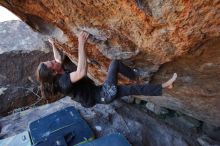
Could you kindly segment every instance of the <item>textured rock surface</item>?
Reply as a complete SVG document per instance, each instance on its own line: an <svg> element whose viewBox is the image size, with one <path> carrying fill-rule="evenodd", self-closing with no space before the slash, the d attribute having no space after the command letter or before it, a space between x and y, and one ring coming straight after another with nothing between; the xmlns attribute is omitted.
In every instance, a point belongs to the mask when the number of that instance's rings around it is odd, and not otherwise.
<svg viewBox="0 0 220 146"><path fill-rule="evenodd" d="M217 49L212 49L212 47L217 47L219 42L212 38L219 36L220 32L220 0L209 1L203 0L198 1L186 0L159 0L113 1L105 0L107 1L87 0L80 1L48 0L41 0L37 1L31 0L26 0L22 1L16 0L5 0L0 2L4 6L16 14L34 29L44 34L52 36L57 40L55 44L75 59L72 60L77 61L77 51L73 49L77 47L77 35L80 30L84 30L92 34L88 48L88 52L90 64L89 69L90 75L98 84L103 82L110 59L124 59L126 64L132 67L140 67L149 75L158 71L159 70L158 76L155 77L156 81L160 82L170 76L172 72L177 71L180 76L175 89L171 92L165 93L169 95L155 98L149 98L153 102L180 111L217 126L219 126L220 121L219 106L220 99L219 80L218 76L219 72L219 54ZM208 40L214 43L206 49L200 46ZM121 82L128 83L127 79L122 79ZM161 65L169 61L174 61L161 66ZM190 52L189 56L182 56ZM146 81L150 79L148 75Z"/></svg>
<svg viewBox="0 0 220 146"><path fill-rule="evenodd" d="M217 126L220 126L220 80L219 76L220 72L220 38L215 38L217 39L210 40L200 47L200 49L194 52L180 58L170 63L163 65L158 73L156 74L154 79L158 81L164 80L165 75L175 71L180 76L175 84L174 90L168 91L166 93L166 97L162 98L154 97L153 101L160 105L161 105L187 113L191 116L207 122L212 123Z"/></svg>
<svg viewBox="0 0 220 146"><path fill-rule="evenodd" d="M39 34L34 32L24 23L20 21L9 21L0 23L0 63L1 61L0 68L0 116L7 115L11 111L17 108L23 108L36 102L39 98L38 84L36 83L35 76L35 71L40 61L43 61L54 58L53 57L52 53L44 53L49 52L49 48L48 44L44 42L44 37Z"/></svg>
<svg viewBox="0 0 220 146"><path fill-rule="evenodd" d="M45 52L49 52L49 46L43 40L44 37L38 33L35 32L23 22L21 21L16 20L14 21L7 21L0 23L0 41L1 39L0 46L0 54L7 52L13 51L14 50L19 51L17 50L22 50L22 52L29 52L33 50L40 50Z"/></svg>
<svg viewBox="0 0 220 146"><path fill-rule="evenodd" d="M39 90L38 89L38 84L36 83L35 76L35 71L40 61L43 61L48 59L49 58L53 58L52 53L46 53L39 51L34 51L29 53L25 53L20 51L11 51L13 52L9 52L1 54L0 55L0 62L3 62L0 66L0 90L4 89L2 93L1 95L0 93L0 114L1 116L6 115L11 111L18 108L24 108L31 105L35 103L39 100L41 99Z"/></svg>
<svg viewBox="0 0 220 146"><path fill-rule="evenodd" d="M96 105L95 107L87 109L88 108L84 108L77 103L72 100L68 97L66 97L56 102L28 110L10 115L6 117L0 119L0 124L2 128L1 133L2 137L6 137L17 134L23 131L28 129L28 124L33 121L59 110L69 106L73 106L80 111L81 114L86 120L94 131L97 137L100 137L109 134L118 132L124 135L129 141L133 146L164 146L162 145L171 146L197 146L196 137L192 136L188 137L183 135L170 127L159 120L150 116L146 111L141 110L134 106L119 102L114 102L113 104L105 105Z"/></svg>

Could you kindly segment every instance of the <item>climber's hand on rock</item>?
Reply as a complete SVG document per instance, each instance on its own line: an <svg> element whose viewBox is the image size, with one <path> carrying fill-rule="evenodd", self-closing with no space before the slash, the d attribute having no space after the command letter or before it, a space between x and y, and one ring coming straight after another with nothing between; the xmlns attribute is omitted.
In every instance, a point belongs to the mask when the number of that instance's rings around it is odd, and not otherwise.
<svg viewBox="0 0 220 146"><path fill-rule="evenodd" d="M52 38L48 38L48 42L52 44L50 45L54 45L54 42Z"/></svg>
<svg viewBox="0 0 220 146"><path fill-rule="evenodd" d="M88 38L89 34L89 33L83 31L81 32L80 33L78 39L79 45L83 45L84 46Z"/></svg>

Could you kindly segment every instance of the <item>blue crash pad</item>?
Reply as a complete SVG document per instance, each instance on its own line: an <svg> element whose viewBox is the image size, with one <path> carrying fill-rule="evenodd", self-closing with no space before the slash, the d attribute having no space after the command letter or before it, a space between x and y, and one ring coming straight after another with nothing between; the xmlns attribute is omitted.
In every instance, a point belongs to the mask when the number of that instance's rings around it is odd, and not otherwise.
<svg viewBox="0 0 220 146"><path fill-rule="evenodd" d="M29 124L30 134L33 144L39 146L54 146L58 145L67 146L65 145L71 146L87 141L94 139L94 134L91 129L88 125L82 118L78 111L73 107L68 107L64 109L56 112L40 119L33 122Z"/></svg>
<svg viewBox="0 0 220 146"><path fill-rule="evenodd" d="M93 141L86 143L78 145L80 146L131 146L124 136L123 136L120 134L110 134L112 135L105 136L97 139Z"/></svg>

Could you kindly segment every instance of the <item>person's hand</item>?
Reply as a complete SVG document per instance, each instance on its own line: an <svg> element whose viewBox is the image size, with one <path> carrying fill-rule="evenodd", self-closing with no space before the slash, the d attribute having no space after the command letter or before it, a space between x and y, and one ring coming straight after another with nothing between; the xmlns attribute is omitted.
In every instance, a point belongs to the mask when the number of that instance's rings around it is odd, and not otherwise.
<svg viewBox="0 0 220 146"><path fill-rule="evenodd" d="M80 45L84 45L86 42L88 38L89 34L89 33L83 31L81 32L80 33L78 39L78 41Z"/></svg>
<svg viewBox="0 0 220 146"><path fill-rule="evenodd" d="M48 38L48 42L52 44L50 45L54 45L54 42L52 38Z"/></svg>

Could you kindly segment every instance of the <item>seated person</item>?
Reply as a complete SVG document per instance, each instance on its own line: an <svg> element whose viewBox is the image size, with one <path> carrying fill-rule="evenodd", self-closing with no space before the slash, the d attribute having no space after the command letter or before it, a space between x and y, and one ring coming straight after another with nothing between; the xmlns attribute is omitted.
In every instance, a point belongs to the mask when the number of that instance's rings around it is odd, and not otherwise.
<svg viewBox="0 0 220 146"><path fill-rule="evenodd" d="M162 95L162 88L172 88L172 83L177 79L177 75L178 74L174 73L173 77L166 82L162 84L141 84L121 85L117 85L117 76L118 72L130 79L136 79L136 73L130 68L126 66L118 60L113 60L109 67L107 76L105 82L100 86L96 86L92 80L86 77L87 71L87 58L85 44L88 38L89 34L85 32L81 32L78 38L78 64L76 70L68 71L63 66L62 57L56 49L52 41L49 41L52 43L54 55L55 60L43 62L40 63L38 67L36 72L38 81L42 82L41 83L41 89L43 95L50 94L52 95L58 92L62 93L66 95L70 95L74 100L79 102L85 107L91 107L98 103L107 104L111 102L115 99L125 96L132 95L160 96Z"/></svg>

